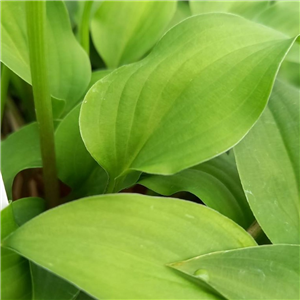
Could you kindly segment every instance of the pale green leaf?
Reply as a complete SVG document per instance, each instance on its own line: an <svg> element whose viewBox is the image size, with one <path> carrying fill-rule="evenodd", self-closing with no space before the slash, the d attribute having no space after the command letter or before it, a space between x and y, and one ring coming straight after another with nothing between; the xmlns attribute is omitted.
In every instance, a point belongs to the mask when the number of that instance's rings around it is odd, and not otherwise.
<svg viewBox="0 0 300 300"><path fill-rule="evenodd" d="M2 248L1 244L1 300L12 300L24 299L28 300L31 299L31 281L28 261L19 255L12 251L8 249ZM11 204L1 211L1 241L19 227L15 221Z"/></svg>
<svg viewBox="0 0 300 300"><path fill-rule="evenodd" d="M299 90L282 82L277 81L274 88L269 105L255 126L242 141L234 149L236 157L238 169L245 192L251 208L255 216L265 233L273 243L299 243L299 217L300 211L299 204L299 98Z"/></svg>
<svg viewBox="0 0 300 300"><path fill-rule="evenodd" d="M237 16L217 13L194 16L187 19L167 32L147 58L137 63L119 68L98 82L90 89L83 102L80 118L80 130L87 149L95 159L108 173L110 177L109 191L117 190L128 173L131 177L135 170L164 175L172 174L210 159L224 152L236 144L250 129L260 116L267 103L277 71L293 41L280 33Z"/></svg>
<svg viewBox="0 0 300 300"><path fill-rule="evenodd" d="M30 274L29 269L28 262L26 262L26 276L30 276L31 272L32 282L32 299L40 300L51 299L55 300L59 299L62 300L73 299L78 293L78 289L69 283L44 269L30 262ZM45 210L45 201L40 198L32 197L30 198L25 198L12 202L11 207L12 207L13 215L17 225L21 226L28 221L41 213ZM14 286L8 285L11 289L18 289L18 286ZM28 288L31 289L31 281L28 285ZM17 254L10 251L15 257ZM3 276L7 276L7 273L4 273ZM15 270L16 267L10 269ZM8 251L5 248L4 251ZM11 300L16 298L10 298ZM17 228L13 229L16 230Z"/></svg>
<svg viewBox="0 0 300 300"><path fill-rule="evenodd" d="M299 287L300 278L299 269L299 246L295 245L269 245L267 246L251 247L249 248L212 253L181 262L172 264L170 266L199 280L207 283L228 299L263 299L270 300L299 299Z"/></svg>
<svg viewBox="0 0 300 300"><path fill-rule="evenodd" d="M249 207L242 188L240 182L235 163L227 153L221 156L192 168L180 172L172 176L150 175L143 177L138 183L162 195L169 196L181 191L186 191L195 195L200 199L208 206L218 211L236 222L245 228L249 227L253 221L253 216Z"/></svg>
<svg viewBox="0 0 300 300"><path fill-rule="evenodd" d="M283 32L292 37L300 33L300 21L299 17L300 13L300 1L277 1L274 5L270 6L255 18L256 21L262 23L267 26L271 27Z"/></svg>
<svg viewBox="0 0 300 300"><path fill-rule="evenodd" d="M227 12L237 14L242 16L246 18L252 19L263 11L270 6L270 1L215 1L189 1L192 13L195 14L200 14L214 12Z"/></svg>
<svg viewBox="0 0 300 300"><path fill-rule="evenodd" d="M125 1L121 2L113 1L105 1L100 6L94 15L91 24L91 32L94 44L97 50L105 62L108 68L114 68L121 65L134 62L143 57L154 45L164 32L166 27L171 20L176 9L176 1L146 1L135 2Z"/></svg>
<svg viewBox="0 0 300 300"><path fill-rule="evenodd" d="M89 60L87 55L78 43L73 35L66 8L62 1L47 1L47 22L46 33L48 54L47 52L50 88L52 96L56 98L66 100L66 109L67 111L76 104L85 91L90 80L91 73ZM31 78L29 62L29 54L27 44L26 17L24 1L3 1L1 9L1 61L28 83L31 83Z"/></svg>
<svg viewBox="0 0 300 300"><path fill-rule="evenodd" d="M200 289L197 285L182 277L169 268L165 264L211 252L253 246L257 245L251 236L235 223L213 210L201 205L185 201L175 199L144 196L135 194L116 194L110 195L98 196L75 201L46 212L20 228L3 243L9 247L40 265L71 282L94 297L104 299L221 299L204 288Z"/></svg>
<svg viewBox="0 0 300 300"><path fill-rule="evenodd" d="M70 187L72 188L73 192L71 197L79 197L100 194L105 191L107 184L108 178L106 173L91 156L85 147L79 132L79 119L80 105L77 105L61 122L57 128L55 133L56 151L58 174L59 178Z"/></svg>

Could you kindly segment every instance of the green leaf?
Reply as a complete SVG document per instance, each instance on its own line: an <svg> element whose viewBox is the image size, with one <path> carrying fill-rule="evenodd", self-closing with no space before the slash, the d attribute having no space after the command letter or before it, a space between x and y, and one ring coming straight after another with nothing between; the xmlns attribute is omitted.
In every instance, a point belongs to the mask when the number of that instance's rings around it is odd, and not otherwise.
<svg viewBox="0 0 300 300"><path fill-rule="evenodd" d="M284 1L276 1L274 5L270 6L268 9L264 10L261 14L257 16L256 21L264 24L282 32L292 37L300 32L299 16L300 14L300 2ZM278 76L282 79L300 88L300 77L299 73L300 65L300 47L299 43L294 45L290 52L287 56L281 68Z"/></svg>
<svg viewBox="0 0 300 300"><path fill-rule="evenodd" d="M73 190L71 197L79 197L100 194L105 191L107 184L108 178L106 173L91 156L85 147L79 132L79 119L80 105L77 105L60 123L55 133L56 153L58 173L58 177Z"/></svg>
<svg viewBox="0 0 300 300"><path fill-rule="evenodd" d="M269 105L255 126L242 141L234 149L238 169L245 192L251 208L257 220L266 234L273 243L299 243L299 128L299 90L282 82L277 81L274 88Z"/></svg>
<svg viewBox="0 0 300 300"><path fill-rule="evenodd" d="M70 203L48 211L20 228L4 242L6 246L11 248L40 265L71 282L94 297L104 299L221 299L205 289L199 289L197 285L183 278L164 265L173 261L185 259L210 252L252 246L256 245L252 237L232 221L224 217L215 211L201 205L176 199L152 197L133 194L114 194L88 198L76 201Z"/></svg>
<svg viewBox="0 0 300 300"><path fill-rule="evenodd" d="M271 1L189 1L192 13L195 14L200 14L214 12L227 12L232 13L243 16L243 17L251 19L260 13L269 6Z"/></svg>
<svg viewBox="0 0 300 300"><path fill-rule="evenodd" d="M275 5L270 6L260 14L256 18L255 20L262 23L267 26L274 28L292 37L300 33L299 19L300 11L300 5L299 1L276 1Z"/></svg>
<svg viewBox="0 0 300 300"><path fill-rule="evenodd" d="M1 244L1 299L6 300L31 299L31 281L29 268L28 261L19 255L12 251L8 249L2 248ZM1 241L10 234L18 228L18 226L15 221L11 204L1 211Z"/></svg>
<svg viewBox="0 0 300 300"><path fill-rule="evenodd" d="M299 272L299 253L300 247L296 245L269 245L267 246L251 247L249 248L212 253L181 262L172 264L170 266L199 280L207 283L228 299L278 299L282 300L287 299L298 299L299 295L299 283L300 279Z"/></svg>
<svg viewBox="0 0 300 300"><path fill-rule="evenodd" d="M178 23L191 16L191 11L190 6L188 1L177 1L177 7L174 15L171 21L168 26L168 29L178 24Z"/></svg>
<svg viewBox="0 0 300 300"><path fill-rule="evenodd" d="M97 50L105 62L108 68L115 68L121 65L134 62L143 57L154 45L164 32L166 27L171 20L176 10L176 1L163 1L129 2L105 1L100 6L94 15L91 24L91 32L94 44Z"/></svg>
<svg viewBox="0 0 300 300"><path fill-rule="evenodd" d="M194 16L187 19L167 32L148 57L137 63L120 68L96 83L89 91L82 105L80 120L81 133L87 149L99 164L108 172L110 179L108 191L116 190L127 175L132 175L135 170L157 174L170 175L210 159L224 152L239 142L257 120L265 107L278 69L293 41L280 33L237 16L217 13Z"/></svg>
<svg viewBox="0 0 300 300"><path fill-rule="evenodd" d="M46 204L44 200L40 198L36 197L30 197L26 198L23 198L18 200L11 203L14 218L18 226L21 226L44 211L45 211L46 207Z"/></svg>
<svg viewBox="0 0 300 300"><path fill-rule="evenodd" d="M72 32L66 7L62 1L47 1L47 26L48 60L49 78L51 93L53 97L60 99L66 100L66 111L73 107L78 101L85 91L90 80L91 73L89 59L85 52L78 43ZM1 61L28 83L31 83L31 77L29 63L29 54L27 44L26 19L25 12L24 1L6 1L2 3L1 18Z"/></svg>
<svg viewBox="0 0 300 300"><path fill-rule="evenodd" d="M45 269L42 268L34 263L30 262L30 266L32 279L33 291L33 295L32 300L70 300L75 299L79 292L78 288L72 285L68 282L59 277Z"/></svg>
<svg viewBox="0 0 300 300"><path fill-rule="evenodd" d="M195 195L200 199L208 206L218 211L236 222L245 228L249 227L253 221L253 216L249 207L242 188L234 160L227 154L223 155L200 165L180 172L172 176L150 175L142 178L138 183L162 195L169 196L181 191L187 191Z"/></svg>
<svg viewBox="0 0 300 300"><path fill-rule="evenodd" d="M98 81L106 76L112 72L112 70L108 70L104 69L103 70L99 70L92 72L91 81L90 81L88 89L89 89Z"/></svg>
<svg viewBox="0 0 300 300"><path fill-rule="evenodd" d="M16 175L21 171L25 169L42 167L40 149L38 127L37 123L33 123L23 127L19 130L8 136L8 138L1 142L1 169L5 186L7 193L9 199L12 199L12 187L13 181Z"/></svg>

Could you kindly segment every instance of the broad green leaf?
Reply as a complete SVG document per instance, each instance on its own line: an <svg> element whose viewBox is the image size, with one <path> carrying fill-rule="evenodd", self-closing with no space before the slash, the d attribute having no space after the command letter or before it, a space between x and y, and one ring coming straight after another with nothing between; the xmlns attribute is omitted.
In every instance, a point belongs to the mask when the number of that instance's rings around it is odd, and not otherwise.
<svg viewBox="0 0 300 300"><path fill-rule="evenodd" d="M227 12L232 13L243 16L243 17L251 19L263 11L270 6L270 1L189 1L192 13L195 14L199 14L215 12Z"/></svg>
<svg viewBox="0 0 300 300"><path fill-rule="evenodd" d="M213 210L201 205L176 199L153 197L134 194L114 194L93 197L75 201L46 212L20 228L4 242L6 246L71 282L94 297L103 299L220 299L219 297L180 276L164 264L211 252L253 246L257 245L251 236L235 223Z"/></svg>
<svg viewBox="0 0 300 300"><path fill-rule="evenodd" d="M257 220L266 234L273 243L299 243L299 216L300 212L299 203L299 96L299 90L282 82L277 81L274 88L269 105L257 123L244 139L234 149L239 173L241 178L242 184L251 208Z"/></svg>
<svg viewBox="0 0 300 300"><path fill-rule="evenodd" d="M91 32L94 44L97 50L105 62L108 68L115 68L121 65L134 62L143 57L154 45L164 32L166 27L171 20L176 9L176 1L157 1L135 2L125 1L121 2L113 1L105 1L100 6L94 15L91 24Z"/></svg>
<svg viewBox="0 0 300 300"><path fill-rule="evenodd" d="M72 188L73 192L72 197L85 196L100 194L104 192L106 188L108 179L106 173L91 156L85 147L79 132L79 119L80 105L77 105L63 120L59 125L55 133L56 151L58 174L59 178L70 187Z"/></svg>
<svg viewBox="0 0 300 300"><path fill-rule="evenodd" d="M228 299L276 299L280 300L289 299L299 299L299 287L300 278L299 269L299 253L300 247L296 245L269 245L267 246L251 247L249 248L212 253L181 262L172 264L170 266L199 280L207 283Z"/></svg>
<svg viewBox="0 0 300 300"><path fill-rule="evenodd" d="M253 221L253 216L249 207L242 188L240 182L235 163L228 154L224 154L214 159L189 169L187 169L171 176L153 175L149 175L142 178L138 183L162 195L169 196L181 191L187 191L195 195L200 199L208 206L220 212L245 228L249 227Z"/></svg>
<svg viewBox="0 0 300 300"><path fill-rule="evenodd" d="M36 197L29 197L27 198L23 198L18 200L11 203L14 218L18 226L21 226L31 219L35 217L41 213L46 210L46 204L44 200L40 198Z"/></svg>
<svg viewBox="0 0 300 300"><path fill-rule="evenodd" d="M69 283L46 270L38 266L31 262L29 262L30 267L30 271L32 283L32 300L44 300L48 299L54 300L58 299L62 300L73 299L79 293L78 289ZM21 226L28 221L34 217L45 211L46 207L45 201L40 198L33 197L29 198L25 198L12 202L11 206L12 206L13 213L16 223Z"/></svg>
<svg viewBox="0 0 300 300"><path fill-rule="evenodd" d="M77 297L76 300L93 300L96 299L92 297L81 291Z"/></svg>
<svg viewBox="0 0 300 300"><path fill-rule="evenodd" d="M31 299L31 282L29 266L28 261L19 255L12 251L8 249L2 248L1 244L1 299L6 300ZM1 211L1 241L19 227L15 221L11 204Z"/></svg>
<svg viewBox="0 0 300 300"><path fill-rule="evenodd" d="M8 138L1 142L1 170L3 177L4 182L7 193L9 199L12 199L12 187L13 181L16 175L21 171L25 169L42 167L40 149L38 127L37 123L33 123L23 127L19 130L8 136Z"/></svg>
<svg viewBox="0 0 300 300"><path fill-rule="evenodd" d="M120 68L99 81L91 88L83 101L80 118L80 130L87 149L99 164L108 172L110 179L108 191L117 190L127 174L133 176L135 170L150 173L167 175L172 174L210 159L224 152L239 142L255 123L266 106L275 76L281 63L292 44L293 40L273 30L234 15L214 13L195 16L187 19L167 32L148 57L137 63Z"/></svg>
<svg viewBox="0 0 300 300"><path fill-rule="evenodd" d="M46 33L47 39L49 79L51 92L52 96L56 98L66 100L66 112L76 104L86 89L90 80L91 73L89 59L85 52L80 46L73 35L66 8L62 1L47 1L47 29ZM29 63L29 54L27 44L26 19L24 1L5 1L2 3L1 16L1 61L28 83L31 83L31 77Z"/></svg>

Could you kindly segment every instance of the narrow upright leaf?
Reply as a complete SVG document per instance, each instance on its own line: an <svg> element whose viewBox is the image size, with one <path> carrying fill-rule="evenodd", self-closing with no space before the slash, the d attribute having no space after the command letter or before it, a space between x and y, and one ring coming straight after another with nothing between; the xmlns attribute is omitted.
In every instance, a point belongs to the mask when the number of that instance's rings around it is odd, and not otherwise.
<svg viewBox="0 0 300 300"><path fill-rule="evenodd" d="M299 243L299 217L300 213L299 190L299 101L300 97L299 90L282 82L277 81L274 88L269 105L255 126L242 141L234 149L236 157L238 169L245 192L251 208L256 218L266 234L273 243Z"/></svg>
<svg viewBox="0 0 300 300"><path fill-rule="evenodd" d="M106 1L100 5L93 18L91 25L91 31L94 44L97 50L105 62L108 68L115 68L121 65L134 62L141 58L151 49L164 32L165 28L171 20L176 9L176 1L143 1L135 2L125 1L121 2L113 1Z"/></svg>
<svg viewBox="0 0 300 300"><path fill-rule="evenodd" d="M159 174L172 174L210 159L224 152L236 144L249 130L260 116L267 103L278 68L294 41L280 33L237 16L217 13L194 16L185 20L166 33L148 57L137 63L120 68L96 83L89 91L83 102L80 118L81 133L87 149L95 159L108 173L110 177L109 191L117 190L126 176L132 175L136 171Z"/></svg>
<svg viewBox="0 0 300 300"><path fill-rule="evenodd" d="M172 264L170 266L176 269L210 285L227 299L245 299L249 300L256 299L275 300L298 299L300 290L299 284L300 280L299 265L299 255L300 247L297 245L268 245L227 251L217 252L201 256L185 261Z"/></svg>
<svg viewBox="0 0 300 300"><path fill-rule="evenodd" d="M218 211L236 222L245 228L249 227L253 221L253 216L250 209L241 186L235 163L233 159L228 154L225 154L212 160L170 176L156 175L149 175L142 178L138 183L156 192L163 195L169 196L181 191L187 191L194 194L208 206Z"/></svg>
<svg viewBox="0 0 300 300"><path fill-rule="evenodd" d="M167 198L158 198L133 194L114 194L88 198L72 202L49 211L36 218L19 229L3 243L43 267L64 278L98 299L221 299L207 289L201 288L167 268L165 264L180 260L215 251L226 250L257 245L251 236L231 220L204 206L186 201Z"/></svg>

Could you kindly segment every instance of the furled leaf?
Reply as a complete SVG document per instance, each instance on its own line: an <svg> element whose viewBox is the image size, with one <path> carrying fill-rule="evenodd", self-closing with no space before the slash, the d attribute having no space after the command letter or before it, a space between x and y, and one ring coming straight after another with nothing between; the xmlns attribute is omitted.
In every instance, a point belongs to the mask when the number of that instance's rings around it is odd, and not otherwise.
<svg viewBox="0 0 300 300"><path fill-rule="evenodd" d="M236 144L249 130L257 120L265 107L278 69L293 41L280 33L237 16L217 13L194 16L187 19L167 32L148 57L137 63L120 68L96 83L89 91L83 103L80 118L81 133L87 149L99 164L108 172L110 179L108 191L117 190L126 175L133 175L135 170L164 175L172 174L210 159L224 152Z"/></svg>
<svg viewBox="0 0 300 300"><path fill-rule="evenodd" d="M277 81L274 88L269 105L255 126L242 141L234 149L236 157L238 169L245 192L251 208L257 220L269 238L274 243L299 243L299 216L300 212L299 203L299 98L299 90L282 82Z"/></svg>
<svg viewBox="0 0 300 300"><path fill-rule="evenodd" d="M172 267L199 280L207 283L228 299L276 299L280 300L289 299L298 299L299 295L299 284L300 280L299 267L299 253L300 247L296 245L269 245L212 253L201 256L182 262L171 264Z"/></svg>
<svg viewBox="0 0 300 300"><path fill-rule="evenodd" d="M28 125L27 125L12 134L5 140L1 142L1 170L3 177L4 182L7 193L9 199L12 199L12 187L13 181L16 175L21 171L25 169L41 167L42 165L40 150L38 127L37 123L33 123Z"/></svg>
<svg viewBox="0 0 300 300"><path fill-rule="evenodd" d="M242 188L240 182L235 163L228 154L224 154L214 159L189 169L187 169L171 176L153 175L149 175L142 178L138 183L160 194L168 196L181 191L187 191L194 194L208 206L218 211L236 222L245 228L249 227L253 221L253 216L249 207Z"/></svg>
<svg viewBox="0 0 300 300"><path fill-rule="evenodd" d="M195 14L199 14L215 12L227 12L237 14L250 19L254 18L255 16L259 14L263 11L270 6L270 1L214 1L208 0L210 1L189 1L192 13Z"/></svg>
<svg viewBox="0 0 300 300"><path fill-rule="evenodd" d="M6 300L31 299L31 282L29 266L28 261L19 255L12 251L8 249L2 248L1 244L1 299ZM14 218L11 204L1 211L1 241L11 233L18 228Z"/></svg>
<svg viewBox="0 0 300 300"><path fill-rule="evenodd" d="M187 280L165 266L165 264L180 260L215 251L225 250L256 245L252 237L232 221L213 210L201 205L176 199L151 197L134 194L114 194L88 198L72 202L47 212L23 226L7 239L4 244L26 257L66 279L96 298L108 299L220 299L219 297Z"/></svg>
<svg viewBox="0 0 300 300"><path fill-rule="evenodd" d="M51 93L55 98L66 100L66 109L67 111L76 104L86 89L90 80L91 73L89 60L87 55L77 42L72 32L66 8L62 1L47 1L47 25L46 29L48 55L47 53L48 62L49 78ZM31 83L31 78L29 62L29 54L27 44L26 17L24 1L5 1L2 3L1 16L1 61L28 83Z"/></svg>
<svg viewBox="0 0 300 300"><path fill-rule="evenodd" d="M105 62L108 68L115 68L121 65L134 62L143 57L154 45L164 32L165 28L171 20L176 9L176 1L160 1L133 2L127 1L120 2L114 1L105 1L100 6L94 15L91 24L91 31L94 44L97 50Z"/></svg>
<svg viewBox="0 0 300 300"><path fill-rule="evenodd" d="M80 105L77 105L64 119L60 124L55 132L56 152L58 172L59 178L70 187L73 189L73 197L94 195L103 193L106 189L108 178L106 173L91 156L85 147L79 132L79 119Z"/></svg>

